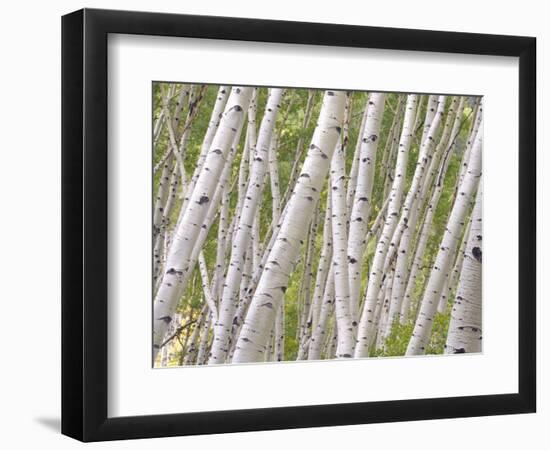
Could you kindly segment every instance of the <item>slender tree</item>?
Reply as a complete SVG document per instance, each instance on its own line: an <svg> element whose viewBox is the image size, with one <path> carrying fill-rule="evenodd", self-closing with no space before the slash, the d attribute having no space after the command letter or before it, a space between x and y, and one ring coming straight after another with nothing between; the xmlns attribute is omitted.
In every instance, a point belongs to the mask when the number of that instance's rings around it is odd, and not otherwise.
<svg viewBox="0 0 550 450"><path fill-rule="evenodd" d="M372 191L374 180L374 173L378 143L386 95L381 93L372 93L368 100L368 111L363 134L361 138L361 145L358 168L357 182L350 219L348 251L349 269L350 276L349 280L350 288L350 308L353 321L357 321L361 282L361 263L366 243L365 239L368 229L368 224L372 201Z"/></svg>
<svg viewBox="0 0 550 450"><path fill-rule="evenodd" d="M464 255L464 259L454 305L451 313L451 317L445 349L445 353L470 353L481 352L482 346L482 236L482 190L481 185L478 190L476 202L472 215L472 222Z"/></svg>

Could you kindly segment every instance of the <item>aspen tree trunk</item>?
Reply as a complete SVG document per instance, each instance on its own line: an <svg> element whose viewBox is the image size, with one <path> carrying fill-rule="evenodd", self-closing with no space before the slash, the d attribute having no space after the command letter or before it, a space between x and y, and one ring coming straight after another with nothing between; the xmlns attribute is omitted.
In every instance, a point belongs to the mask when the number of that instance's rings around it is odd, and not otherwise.
<svg viewBox="0 0 550 450"><path fill-rule="evenodd" d="M173 165L173 158L171 154L164 164L162 172L160 176L154 208L153 217L153 238L156 238L160 234L162 222L164 208L170 188L170 176Z"/></svg>
<svg viewBox="0 0 550 450"><path fill-rule="evenodd" d="M332 203L332 220L333 260L335 291L335 309L338 331L338 344L336 353L338 358L352 358L355 344L354 330L357 324L351 311L347 255L348 247L347 229L348 225L347 216L346 195L345 154L347 142L347 134L343 132L343 141L337 147L332 158L330 174L330 184ZM347 101L344 124L349 120L349 105Z"/></svg>
<svg viewBox="0 0 550 450"><path fill-rule="evenodd" d="M159 181L155 202L153 216L153 240L154 244L153 261L153 282L156 283L159 271L164 259L163 245L165 226L164 216L166 203L170 198L174 184L177 190L177 178L170 180L170 174L173 164L173 156L170 154L164 165Z"/></svg>
<svg viewBox="0 0 550 450"><path fill-rule="evenodd" d="M229 224L228 223L230 200L228 187L226 185L221 196L221 206L219 216L217 241L216 256L216 265L211 288L213 295L217 303L222 293L225 268L226 250L226 238L228 231Z"/></svg>
<svg viewBox="0 0 550 450"><path fill-rule="evenodd" d="M236 297L237 304L239 299L243 297L247 291L249 283L251 280L253 250L252 247L252 242L253 238L251 231L250 239L243 263L242 262L241 271L242 271L240 285L238 293Z"/></svg>
<svg viewBox="0 0 550 450"><path fill-rule="evenodd" d="M199 340L199 344L197 352L197 365L202 365L206 363L208 359L208 355L207 351L209 342L209 333L212 321L210 314L207 314L206 319L201 327L201 331Z"/></svg>
<svg viewBox="0 0 550 450"><path fill-rule="evenodd" d="M381 349L384 347L385 341L389 334L388 329L391 330L390 311L390 307L392 299L392 294L394 283L395 270L391 270L386 279L384 290L384 295L381 300L381 306L380 310L376 316L377 317L375 329L378 331L376 342L376 348Z"/></svg>
<svg viewBox="0 0 550 450"><path fill-rule="evenodd" d="M372 200L371 196L374 180L374 173L376 158L376 154L386 95L382 93L372 93L369 97L368 114L364 132L361 138L361 148L356 189L350 219L348 250L347 252L349 263L350 307L353 321L357 321L361 282L361 263L366 244L365 239L368 229L368 223Z"/></svg>
<svg viewBox="0 0 550 450"><path fill-rule="evenodd" d="M209 308L214 319L218 316L217 307L214 299L211 292L210 287L210 283L204 253L201 251L199 255L199 269L201 276L201 283L204 297L205 301Z"/></svg>
<svg viewBox="0 0 550 450"><path fill-rule="evenodd" d="M214 328L214 337L209 364L224 364L229 350L228 344L232 328L233 318L239 301L239 287L243 273L242 270L247 248L251 235L251 230L258 207L264 185L264 181L268 166L269 151L277 116L284 91L283 89L271 89L259 132L246 194L240 213L236 232L233 237L231 256L219 310L219 316Z"/></svg>
<svg viewBox="0 0 550 450"><path fill-rule="evenodd" d="M179 299L185 287L181 281L185 272L190 271L189 262L196 238L200 231L203 222L208 212L210 200L216 188L212 180L219 178L235 136L242 124L244 117L244 109L248 107L253 88L243 87L235 87L232 91L212 144L211 149L208 153L187 207L176 231L166 264L167 268L155 299L153 321L154 325L153 334L153 360L156 356L159 346L162 342L167 326L171 321Z"/></svg>
<svg viewBox="0 0 550 450"><path fill-rule="evenodd" d="M336 320L334 320L332 325L331 326L331 332L330 339L328 340L326 348L324 353L325 355L325 359L334 359L336 355L337 343L338 339L337 332L337 327Z"/></svg>
<svg viewBox="0 0 550 450"><path fill-rule="evenodd" d="M244 149L242 154L239 168L238 183L238 197L234 219L238 219L246 194L249 180L249 174L251 167L251 158L253 159L255 153L257 137L256 123L257 109L257 99L258 89L255 88L248 110L247 119L247 125ZM238 220L236 220L231 230L235 229Z"/></svg>
<svg viewBox="0 0 550 450"><path fill-rule="evenodd" d="M472 221L467 243L455 302L453 306L445 350L445 353L472 353L481 352L482 348L482 232L482 187L480 183L472 216Z"/></svg>
<svg viewBox="0 0 550 450"><path fill-rule="evenodd" d="M320 192L328 171L330 161L341 132L344 111L345 93L337 91L326 91L317 126L293 194L288 203L288 210L281 225L278 237L269 254L267 264L258 284L236 346L233 362L238 363L260 361L266 349L269 337L269 331L272 327L278 307L282 301L288 284L291 270L298 257L301 245L307 232L307 226L311 220Z"/></svg>
<svg viewBox="0 0 550 450"><path fill-rule="evenodd" d="M184 198L184 203L181 209L185 210L190 197L192 194L205 161L212 144L217 131L224 115L224 109L227 104L231 89L226 86L220 86L217 95L206 132L202 142L201 149L196 166L190 181L188 190Z"/></svg>
<svg viewBox="0 0 550 450"><path fill-rule="evenodd" d="M270 146L269 151L269 171L271 188L272 202L272 215L273 221L278 222L280 217L281 211L281 196L280 192L278 168L277 157L277 153L278 141L276 136L273 136Z"/></svg>
<svg viewBox="0 0 550 450"><path fill-rule="evenodd" d="M390 199L390 196L387 196L376 218L373 223L372 227L368 232L365 241L368 243L373 236L379 238L378 234L383 223L385 223L387 210Z"/></svg>
<svg viewBox="0 0 550 450"><path fill-rule="evenodd" d="M199 343L200 333L206 318L209 313L208 309L205 305L202 309L198 319L194 327L192 335L191 333L190 341L184 360L183 365L190 365L195 363L197 355Z"/></svg>
<svg viewBox="0 0 550 450"><path fill-rule="evenodd" d="M477 105L477 109L475 119L472 126L472 130L469 137L465 151L464 150L463 157L461 163L461 168L459 178L459 186L463 180L465 175L468 168L468 163L471 150L474 143L482 122L483 112L483 105L481 99L480 99Z"/></svg>
<svg viewBox="0 0 550 450"><path fill-rule="evenodd" d="M435 117L438 106L441 102L441 98L436 95L430 95L427 102L426 109L425 120L424 122L422 135L420 143L423 144L430 130L431 125Z"/></svg>
<svg viewBox="0 0 550 450"><path fill-rule="evenodd" d="M321 249L315 283L310 319L312 330L316 330L323 299L327 277L332 259L332 229L331 225L332 219L331 194L330 189L327 194L327 201L323 229L323 245Z"/></svg>
<svg viewBox="0 0 550 450"><path fill-rule="evenodd" d="M439 303L438 308L438 312L442 314L446 312L448 301L455 287L460 275L464 258L464 255L471 225L471 219L465 228L464 234L461 242L459 251L454 263L453 269L445 284Z"/></svg>
<svg viewBox="0 0 550 450"><path fill-rule="evenodd" d="M283 361L284 359L285 320L284 302L282 302L279 308L275 324L275 361Z"/></svg>
<svg viewBox="0 0 550 450"><path fill-rule="evenodd" d="M183 84L180 88L173 115L171 115L170 122L171 126L174 131L178 130L180 119L184 106L186 102L186 97L190 96L193 86L189 85Z"/></svg>
<svg viewBox="0 0 550 450"><path fill-rule="evenodd" d="M331 264L327 277L321 304L319 316L316 327L314 329L308 351L308 360L316 360L321 359L322 351L324 347L327 334L329 330L328 325L328 320L331 313L334 308L335 298L334 271L334 266Z"/></svg>
<svg viewBox="0 0 550 450"><path fill-rule="evenodd" d="M391 126L389 131L387 137L383 152L383 158L380 170L381 170L381 174L380 179L384 180L384 186L382 198L387 198L386 192L390 189L394 176L392 172L394 162L398 147L402 126L403 113L405 108L404 97L400 95L396 107Z"/></svg>
<svg viewBox="0 0 550 450"><path fill-rule="evenodd" d="M356 191L357 181L360 159L362 139L360 138L363 136L366 122L368 117L368 97L367 100L367 104L364 110L353 157L352 164L350 171L347 189L347 193L346 202L348 209L348 218L351 214L351 209L353 205L353 201Z"/></svg>
<svg viewBox="0 0 550 450"><path fill-rule="evenodd" d="M169 107L169 103L174 95L175 89L175 84L171 84L164 94L165 89L161 89L164 95L162 99L162 106L158 117L154 123L153 130L153 147L155 148L159 140L166 122L166 111ZM172 151L168 150L154 168L154 175L162 166L166 158Z"/></svg>
<svg viewBox="0 0 550 450"><path fill-rule="evenodd" d="M395 175L389 197L388 210L381 237L377 244L372 264L366 293L365 304L358 330L357 342L355 350L355 357L368 357L368 342L369 328L372 328L372 317L382 281L385 260L391 238L396 227L401 206L410 146L414 131L413 126L415 122L417 95L408 95L405 111L405 116L399 146L395 171Z"/></svg>
<svg viewBox="0 0 550 450"><path fill-rule="evenodd" d="M455 252L460 240L461 233L471 200L481 176L481 167L482 133L478 133L470 155L467 172L461 185L450 215L444 235L427 285L413 333L407 349L407 355L415 355L424 354L429 340L435 315L445 280L449 273L453 262L451 256Z"/></svg>
<svg viewBox="0 0 550 450"><path fill-rule="evenodd" d="M302 349L305 347L305 341L309 339L308 334L310 330L308 326L308 320L311 307L311 284L313 276L312 271L315 238L317 233L318 216L317 207L310 226L305 252L302 282L300 288L300 298L303 298L303 306L300 317L300 324L299 335L300 345Z"/></svg>

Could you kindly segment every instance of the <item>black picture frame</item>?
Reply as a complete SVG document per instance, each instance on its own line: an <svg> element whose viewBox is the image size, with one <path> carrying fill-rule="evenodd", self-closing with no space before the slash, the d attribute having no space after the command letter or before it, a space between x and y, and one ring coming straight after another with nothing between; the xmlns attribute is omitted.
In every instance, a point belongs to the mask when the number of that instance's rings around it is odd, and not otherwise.
<svg viewBox="0 0 550 450"><path fill-rule="evenodd" d="M536 404L536 48L536 38L511 36L248 19L84 9L62 17L62 433L83 441L91 441L311 427L535 412ZM447 398L439 398L241 410L109 418L107 414L108 387L107 376L107 256L108 252L107 209L107 37L109 33L285 43L489 55L514 56L519 58L519 292L519 384L517 393Z"/></svg>

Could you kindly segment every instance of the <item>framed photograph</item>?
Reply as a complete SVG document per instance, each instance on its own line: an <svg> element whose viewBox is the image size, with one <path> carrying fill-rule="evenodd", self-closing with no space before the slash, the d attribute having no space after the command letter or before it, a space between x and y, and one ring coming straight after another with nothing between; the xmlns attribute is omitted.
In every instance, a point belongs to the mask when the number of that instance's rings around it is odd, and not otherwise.
<svg viewBox="0 0 550 450"><path fill-rule="evenodd" d="M84 9L62 17L62 206L62 433L83 441L94 441L535 412L536 189L535 38L328 24Z"/></svg>

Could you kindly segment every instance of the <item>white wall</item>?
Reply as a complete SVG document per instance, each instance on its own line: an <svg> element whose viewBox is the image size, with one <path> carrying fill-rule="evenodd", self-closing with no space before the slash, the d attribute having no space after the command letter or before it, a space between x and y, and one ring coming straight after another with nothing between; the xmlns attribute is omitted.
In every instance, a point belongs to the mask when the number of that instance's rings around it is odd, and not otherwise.
<svg viewBox="0 0 550 450"><path fill-rule="evenodd" d="M464 0L454 3L454 10L438 1L355 2L351 0L303 2L284 0L269 3L219 0L184 2L131 0L89 1L85 3L64 1L50 2L4 2L0 20L1 70L0 111L2 159L0 177L2 200L0 263L3 308L0 314L3 350L0 390L0 442L4 448L74 448L80 445L58 433L60 391L60 15L82 7L128 9L342 23L536 36L538 40L539 206L539 229L549 228L550 218L540 197L548 198L550 183L542 180L543 168L550 169L550 157L542 152L543 106L549 107L550 35L544 2L531 0L490 2ZM539 384L539 414L530 415L419 422L165 439L157 443L169 448L212 448L224 445L226 449L295 447L314 444L321 448L340 448L353 445L416 449L549 448L550 394L547 386ZM550 334L539 319L539 380L548 379ZM141 441L99 444L95 448L149 448L158 442ZM543 298L550 288L545 270L549 265L539 257L539 297ZM550 250L550 241L539 233L539 253ZM539 301L539 318L548 317L550 306Z"/></svg>

